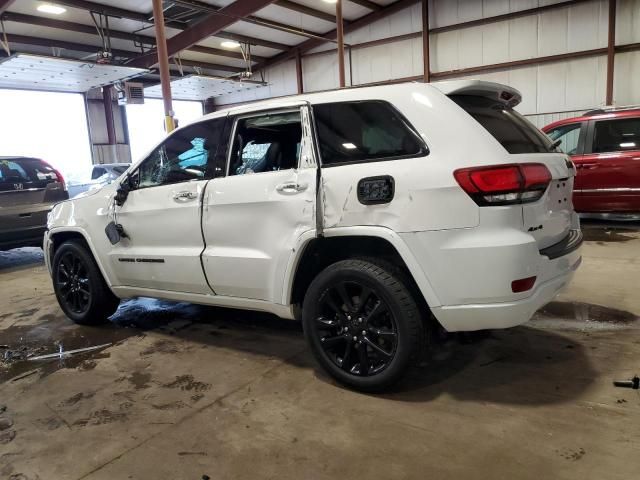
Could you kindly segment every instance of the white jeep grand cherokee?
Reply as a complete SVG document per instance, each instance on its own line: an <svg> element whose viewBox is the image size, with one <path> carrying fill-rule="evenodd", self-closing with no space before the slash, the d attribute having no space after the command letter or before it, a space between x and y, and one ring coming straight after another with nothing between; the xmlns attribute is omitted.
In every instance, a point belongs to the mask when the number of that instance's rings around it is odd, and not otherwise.
<svg viewBox="0 0 640 480"><path fill-rule="evenodd" d="M458 81L433 84L416 83L340 90L272 100L216 112L172 133L142 160L132 165L119 181L79 198L57 204L50 215L44 248L59 305L70 318L79 323L105 321L124 298L141 296L271 312L285 318L301 318L306 338L318 362L338 381L362 390L380 390L399 380L426 341L430 323L438 322L448 331L506 328L525 322L569 282L581 259L578 248L583 240L571 201L574 167L550 140L512 109L520 100L520 93L508 86L476 81Z"/></svg>

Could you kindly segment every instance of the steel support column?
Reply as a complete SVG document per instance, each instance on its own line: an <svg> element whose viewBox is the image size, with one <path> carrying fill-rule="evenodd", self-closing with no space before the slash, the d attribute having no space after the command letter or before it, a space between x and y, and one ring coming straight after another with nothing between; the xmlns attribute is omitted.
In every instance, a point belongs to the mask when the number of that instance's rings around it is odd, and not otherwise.
<svg viewBox="0 0 640 480"><path fill-rule="evenodd" d="M108 142L111 145L116 145L117 141L113 108L113 104L112 93L113 87L109 85L102 88L105 117Z"/></svg>
<svg viewBox="0 0 640 480"><path fill-rule="evenodd" d="M165 123L165 127L167 134L175 129L174 113L172 106L172 99L170 82L171 80L170 75L169 62L164 23L163 0L153 0L153 5L154 23L156 38L157 57L161 80L161 87L164 105Z"/></svg>
<svg viewBox="0 0 640 480"><path fill-rule="evenodd" d="M337 41L338 64L339 70L339 87L343 89L346 85L345 76L344 45L344 30L342 6L342 0L337 0L336 5Z"/></svg>
<svg viewBox="0 0 640 480"><path fill-rule="evenodd" d="M422 0L422 30L423 52L423 81L426 83L430 82L430 55L429 32L429 19L428 0Z"/></svg>
<svg viewBox="0 0 640 480"><path fill-rule="evenodd" d="M304 91L303 79L302 62L302 57L299 51L296 54L296 69L297 91L298 94L302 94Z"/></svg>
<svg viewBox="0 0 640 480"><path fill-rule="evenodd" d="M606 105L613 105L614 74L615 54L615 40L616 18L616 0L609 0L608 27L607 65L606 90Z"/></svg>

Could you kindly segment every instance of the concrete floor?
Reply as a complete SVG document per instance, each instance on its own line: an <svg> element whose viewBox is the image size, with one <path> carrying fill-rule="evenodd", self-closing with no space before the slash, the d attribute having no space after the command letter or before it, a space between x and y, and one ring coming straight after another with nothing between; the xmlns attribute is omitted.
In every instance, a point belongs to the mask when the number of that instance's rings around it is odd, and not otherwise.
<svg viewBox="0 0 640 480"><path fill-rule="evenodd" d="M19 353L40 354L112 342L110 347L52 362L0 359L0 421L0 479L202 479L204 474L214 479L434 478L439 479L638 479L640 468L640 392L612 387L612 381L640 374L640 295L640 231L587 226L583 265L570 288L525 326L491 333L483 338L453 338L438 347L434 360L418 369L393 393L371 397L338 387L317 368L308 353L298 325L266 315L140 299L123 304L111 324L99 328L75 326L59 311L38 249L0 252L0 343Z"/></svg>

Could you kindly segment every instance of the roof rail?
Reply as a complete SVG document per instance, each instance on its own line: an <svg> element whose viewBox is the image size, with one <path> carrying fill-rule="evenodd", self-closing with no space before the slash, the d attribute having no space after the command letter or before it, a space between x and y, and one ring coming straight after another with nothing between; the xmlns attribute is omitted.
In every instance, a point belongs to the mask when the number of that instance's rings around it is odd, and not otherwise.
<svg viewBox="0 0 640 480"><path fill-rule="evenodd" d="M640 104L638 105L614 106L604 106L600 108L588 111L584 113L584 116L591 116L621 111L632 110L640 109Z"/></svg>

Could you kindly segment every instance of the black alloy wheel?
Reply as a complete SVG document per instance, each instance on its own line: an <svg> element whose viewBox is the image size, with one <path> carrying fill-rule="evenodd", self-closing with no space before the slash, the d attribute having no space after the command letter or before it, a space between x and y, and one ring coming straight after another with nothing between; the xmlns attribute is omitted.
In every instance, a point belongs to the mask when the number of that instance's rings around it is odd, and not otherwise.
<svg viewBox="0 0 640 480"><path fill-rule="evenodd" d="M302 319L305 336L316 359L329 374L341 383L359 390L371 392L384 390L399 381L418 357L424 339L422 318L408 281L398 269L384 262L366 259L350 259L334 263L318 274L309 287L304 297Z"/></svg>
<svg viewBox="0 0 640 480"><path fill-rule="evenodd" d="M317 331L323 350L334 363L344 371L354 375L363 376L376 375L386 368L394 357L397 346L397 331L396 322L387 304L370 288L355 281L343 281L327 289L319 299L319 310L315 319Z"/></svg>
<svg viewBox="0 0 640 480"><path fill-rule="evenodd" d="M60 293L60 299L66 309L80 315L84 313L88 310L91 303L92 296L87 267L83 262L83 259L73 251L67 251L61 257L57 267L56 274L57 289Z"/></svg>
<svg viewBox="0 0 640 480"><path fill-rule="evenodd" d="M87 244L78 238L62 243L55 251L52 263L52 277L54 290L60 307L68 317L77 323L94 325L105 322L117 309L120 301L113 293L106 283L98 266Z"/></svg>

